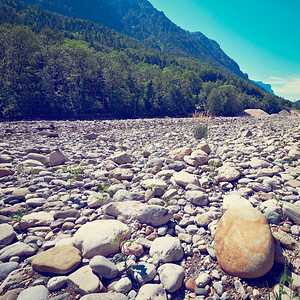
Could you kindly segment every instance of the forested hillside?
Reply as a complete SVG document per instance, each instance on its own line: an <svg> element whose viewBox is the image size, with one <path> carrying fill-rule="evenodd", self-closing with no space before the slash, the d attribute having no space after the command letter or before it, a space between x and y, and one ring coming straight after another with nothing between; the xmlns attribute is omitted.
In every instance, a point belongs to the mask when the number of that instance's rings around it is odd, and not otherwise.
<svg viewBox="0 0 300 300"><path fill-rule="evenodd" d="M282 109L291 107L293 103L265 92L245 80L228 75L190 59L168 55L161 51L153 49L134 39L94 23L61 16L33 7L28 8L20 2L12 0L1 0L0 7L0 119L65 118L88 118L154 116L186 116L197 110L208 112L213 115L233 115L245 108L261 108L270 113L277 112Z"/></svg>
<svg viewBox="0 0 300 300"><path fill-rule="evenodd" d="M191 33L179 27L166 17L163 12L156 10L148 0L87 0L83 1L79 0L23 0L26 4L37 5L45 9L62 14L69 17L73 17L92 21L110 28L139 40L150 47L164 51L166 53L178 56L196 59L202 63L217 69L227 74L236 74L240 77L247 79L247 75L242 72L237 63L225 54L220 47L217 42L210 39L200 32Z"/></svg>

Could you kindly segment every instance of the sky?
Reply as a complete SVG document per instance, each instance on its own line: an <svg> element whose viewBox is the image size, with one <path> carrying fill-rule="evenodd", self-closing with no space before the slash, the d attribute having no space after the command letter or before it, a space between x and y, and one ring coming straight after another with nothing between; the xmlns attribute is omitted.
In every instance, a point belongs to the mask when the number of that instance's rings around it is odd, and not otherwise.
<svg viewBox="0 0 300 300"><path fill-rule="evenodd" d="M242 71L248 74L249 78L253 80L271 84L275 94L293 101L300 99L300 0L279 1L275 0L254 0L250 1L236 0L149 0L154 7L165 14L171 21L182 28L191 32L200 31L208 37L218 42L224 52L238 63Z"/></svg>

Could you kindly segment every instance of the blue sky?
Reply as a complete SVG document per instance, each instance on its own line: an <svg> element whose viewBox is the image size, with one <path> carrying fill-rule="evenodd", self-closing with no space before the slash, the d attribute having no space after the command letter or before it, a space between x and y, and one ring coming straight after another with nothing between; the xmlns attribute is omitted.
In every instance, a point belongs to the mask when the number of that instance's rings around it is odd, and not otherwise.
<svg viewBox="0 0 300 300"><path fill-rule="evenodd" d="M232 0L149 0L155 8L164 12L166 16L183 29L191 31L200 31L208 37L218 42L225 53L237 62L243 72L248 74L250 79L272 84L272 87L276 94L290 100L300 100L300 0L279 1L275 0L254 0L250 1Z"/></svg>

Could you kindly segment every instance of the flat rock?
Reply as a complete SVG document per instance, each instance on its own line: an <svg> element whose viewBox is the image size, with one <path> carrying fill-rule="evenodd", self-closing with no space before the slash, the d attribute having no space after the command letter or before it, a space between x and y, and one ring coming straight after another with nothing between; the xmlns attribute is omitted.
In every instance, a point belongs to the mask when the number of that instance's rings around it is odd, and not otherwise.
<svg viewBox="0 0 300 300"><path fill-rule="evenodd" d="M129 222L136 220L142 223L145 223L154 226L159 226L163 225L167 223L172 219L172 215L168 209L164 207L157 205L147 205L137 201L127 201L121 202L110 203L102 207L103 211L107 214L117 217L120 215L122 216Z"/></svg>
<svg viewBox="0 0 300 300"><path fill-rule="evenodd" d="M149 253L151 257L157 258L160 262L173 262L178 261L182 258L184 253L183 249L179 240L173 237L157 237L153 242L150 248L150 249Z"/></svg>
<svg viewBox="0 0 300 300"><path fill-rule="evenodd" d="M118 252L119 246L113 245L117 237L126 240L130 235L130 230L128 226L118 221L114 220L98 220L84 224L81 228L78 229L73 238L73 245L77 248L82 252L82 256L87 258L91 258L97 255L107 256Z"/></svg>
<svg viewBox="0 0 300 300"><path fill-rule="evenodd" d="M0 266L0 279L1 281L7 277L11 272L19 268L21 268L20 267L19 263L15 262L9 262L5 263L1 263Z"/></svg>
<svg viewBox="0 0 300 300"><path fill-rule="evenodd" d="M36 249L32 248L32 247L26 244L21 242L18 242L7 246L0 250L0 261L6 261L10 259L11 257L15 256L22 257L26 257L34 255L36 251Z"/></svg>
<svg viewBox="0 0 300 300"><path fill-rule="evenodd" d="M230 208L231 207L245 206L252 207L252 204L245 198L239 195L231 194L227 194L229 195L224 195L223 200L223 205L222 207L224 211Z"/></svg>
<svg viewBox="0 0 300 300"><path fill-rule="evenodd" d="M124 152L118 152L116 153L110 157L110 161L111 160L120 165L130 163L132 162L132 159L129 154L128 154Z"/></svg>
<svg viewBox="0 0 300 300"><path fill-rule="evenodd" d="M37 256L35 256L32 262L32 266L35 271L48 273L61 274L65 274L69 273L75 269L79 265L81 261L81 256L80 252L77 248L70 246L59 246L50 249L44 252L40 252Z"/></svg>
<svg viewBox="0 0 300 300"><path fill-rule="evenodd" d="M48 226L52 223L54 219L52 215L51 214L47 212L42 211L40 212L36 212L28 214L23 216L19 224L20 228L24 230L29 228L30 227L44 226Z"/></svg>
<svg viewBox="0 0 300 300"><path fill-rule="evenodd" d="M201 150L197 150L190 153L192 154L184 157L184 161L188 164L192 166L201 166L207 164L207 163L209 159L208 154Z"/></svg>
<svg viewBox="0 0 300 300"><path fill-rule="evenodd" d="M82 295L99 292L103 290L103 286L99 279L93 272L91 268L87 265L82 267L73 273L69 275L67 280L68 286L73 291Z"/></svg>
<svg viewBox="0 0 300 300"><path fill-rule="evenodd" d="M224 271L231 275L243 278L256 278L264 275L272 268L274 261L274 244L272 234L266 219L259 211L251 207L244 206L242 207L232 207L227 210L219 222L215 235L214 242L217 259Z"/></svg>
<svg viewBox="0 0 300 300"><path fill-rule="evenodd" d="M0 224L0 245L8 245L13 241L16 236L16 234L12 226L8 224Z"/></svg>
<svg viewBox="0 0 300 300"><path fill-rule="evenodd" d="M199 186L199 181L196 177L195 175L188 173L184 171L182 171L174 173L173 177L172 177L176 183L177 184L180 186L185 187L189 184L193 184L197 186Z"/></svg>
<svg viewBox="0 0 300 300"><path fill-rule="evenodd" d="M262 168L267 168L271 165L269 163L264 160L256 158L251 158L250 162L249 163L251 167L255 169Z"/></svg>
<svg viewBox="0 0 300 300"><path fill-rule="evenodd" d="M108 293L92 293L84 296L79 299L81 300L126 300L130 299L128 297L121 293L115 292L112 292Z"/></svg>

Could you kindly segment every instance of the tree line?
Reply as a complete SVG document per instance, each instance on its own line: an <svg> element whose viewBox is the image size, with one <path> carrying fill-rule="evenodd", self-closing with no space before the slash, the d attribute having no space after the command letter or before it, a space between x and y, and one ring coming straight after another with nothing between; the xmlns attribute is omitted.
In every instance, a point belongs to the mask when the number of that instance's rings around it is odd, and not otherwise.
<svg viewBox="0 0 300 300"><path fill-rule="evenodd" d="M0 9L1 16L5 14L5 23L0 24L0 118L5 120L44 118L51 119L78 118L100 118L115 117L120 118L170 116L187 116L197 110L216 115L232 116L246 108L260 108L270 113L275 113L285 108L289 110L292 106L291 102L270 94L247 81L236 76L230 76L191 59L173 56L150 48L135 40L88 21L72 19L53 14L34 8L25 8L16 1L5 0ZM29 26L32 14L37 16L39 11L44 14L41 22L36 19Z"/></svg>

